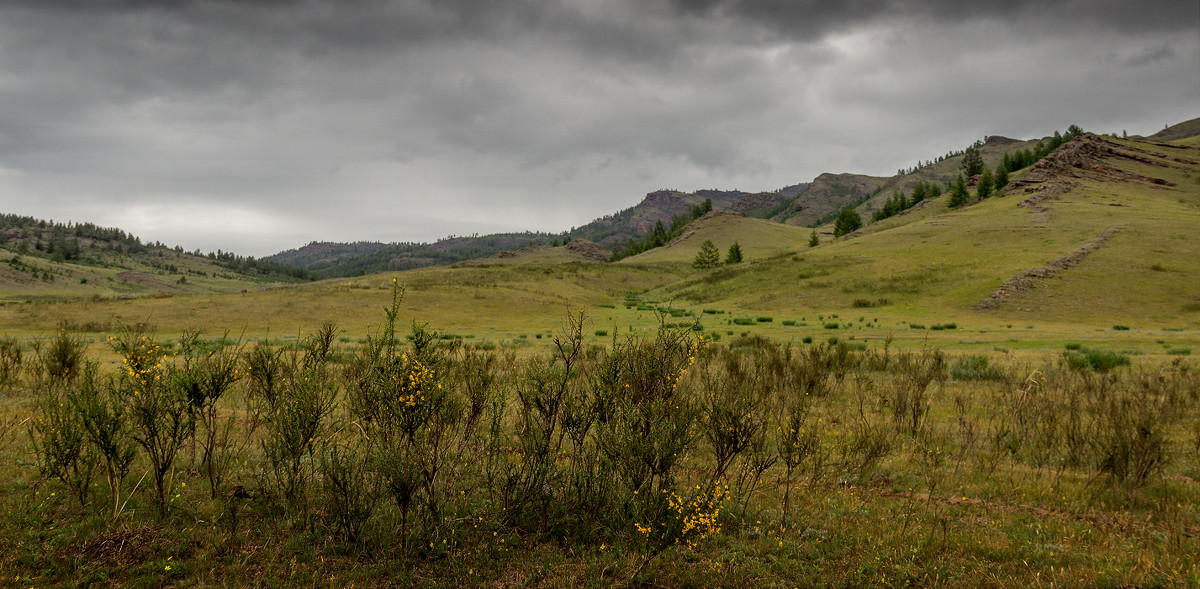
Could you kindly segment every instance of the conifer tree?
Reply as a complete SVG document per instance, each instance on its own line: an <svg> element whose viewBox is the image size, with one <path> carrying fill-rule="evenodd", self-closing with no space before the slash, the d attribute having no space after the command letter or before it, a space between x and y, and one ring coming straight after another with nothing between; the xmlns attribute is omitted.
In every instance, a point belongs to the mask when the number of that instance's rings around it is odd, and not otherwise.
<svg viewBox="0 0 1200 589"><path fill-rule="evenodd" d="M725 262L727 264L735 264L743 261L743 255L739 244L736 240L730 247Z"/></svg>
<svg viewBox="0 0 1200 589"><path fill-rule="evenodd" d="M980 179L977 188L977 194L980 199L988 198L992 194L993 186L993 175L989 169L985 168L980 175Z"/></svg>
<svg viewBox="0 0 1200 589"><path fill-rule="evenodd" d="M965 204L969 196L966 185L966 182L961 173L951 184L948 188L949 192L949 197L947 205L952 208L956 208Z"/></svg>
<svg viewBox="0 0 1200 589"><path fill-rule="evenodd" d="M862 221L860 216L853 208L846 208L839 212L835 223L834 236L839 237L848 234L858 229L862 226Z"/></svg>
<svg viewBox="0 0 1200 589"><path fill-rule="evenodd" d="M1008 172L1003 168L998 168L994 178L994 191L998 192L1004 188L1009 183Z"/></svg>
<svg viewBox="0 0 1200 589"><path fill-rule="evenodd" d="M707 268L712 268L718 266L720 262L720 255L719 251L713 243L709 240L705 240L702 245L693 263L694 267L702 269Z"/></svg>
<svg viewBox="0 0 1200 589"><path fill-rule="evenodd" d="M984 163L981 155L979 151L976 147L969 147L964 154L961 166L968 179L981 173L984 168Z"/></svg>
<svg viewBox="0 0 1200 589"><path fill-rule="evenodd" d="M808 243L809 247L816 247L820 244L819 237L817 231L813 229L810 235L809 241Z"/></svg>
<svg viewBox="0 0 1200 589"><path fill-rule="evenodd" d="M913 205L927 198L927 189L925 181L919 181L914 187L912 192L911 203Z"/></svg>

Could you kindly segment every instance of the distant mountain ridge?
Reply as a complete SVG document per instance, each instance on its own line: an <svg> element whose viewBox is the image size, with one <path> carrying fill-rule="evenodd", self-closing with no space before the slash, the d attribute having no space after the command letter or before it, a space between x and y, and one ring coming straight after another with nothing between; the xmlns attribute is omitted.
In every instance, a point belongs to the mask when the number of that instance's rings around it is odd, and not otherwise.
<svg viewBox="0 0 1200 589"><path fill-rule="evenodd" d="M474 258L486 258L507 250L538 245L555 245L570 239L588 240L615 252L643 239L660 223L666 225L708 200L713 211L730 211L795 226L816 227L829 222L844 208L855 208L867 218L895 192L909 191L919 182L931 182L942 186L957 176L963 151L949 153L891 177L880 177L849 173L822 173L811 182L790 185L774 191L752 193L739 190L701 189L690 193L669 188L650 192L636 205L571 229L563 234L531 233L448 238L429 244L394 244L372 243L341 244L317 242L265 258L270 261L298 266L325 278L455 263ZM1022 141L1000 136L992 136L975 143L989 168L998 163L1005 152L1035 145L1039 140Z"/></svg>

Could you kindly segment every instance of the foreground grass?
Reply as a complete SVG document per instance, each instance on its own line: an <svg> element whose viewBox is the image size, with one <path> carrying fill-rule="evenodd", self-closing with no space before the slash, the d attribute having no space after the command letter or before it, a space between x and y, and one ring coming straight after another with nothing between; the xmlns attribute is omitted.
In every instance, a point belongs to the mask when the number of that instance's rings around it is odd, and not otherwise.
<svg viewBox="0 0 1200 589"><path fill-rule="evenodd" d="M353 378L337 376L337 405L308 449L300 504L282 495L267 452L270 430L251 425L271 416L253 409L259 395L246 379L220 403L218 417L235 428L227 449L239 457L217 489L212 487L194 450L180 447L163 517L158 517L145 458L138 458L121 488L127 502L110 518L104 482L91 481L91 498L84 504L59 480L40 476L30 423L41 418L39 380L21 380L0 400L0 580L10 585L191 586L615 586L1193 586L1200 582L1200 434L1195 371L1183 362L1119 369L1113 373L1072 372L1055 360L1031 363L992 353L956 378L946 378L936 351L853 350L827 345L799 346L790 351L760 338L731 338L700 351L696 369L677 355L679 393L696 405L684 459L662 482L666 491L692 497L713 480L719 441L728 427L746 443L716 480L732 487L703 538L681 535L659 540L637 527L658 520L562 513L558 523L506 493L504 478L528 472L538 456L526 437L538 406L526 404L534 383L552 381L556 364L535 353L529 362L510 357L495 367L498 387L485 414L504 433L497 439L463 429L460 461L448 458L438 488L438 521L420 520L398 511L372 477L383 462L354 472L375 505L352 536L337 522L347 499L331 493L326 461L332 448L372 447L370 424L353 407ZM1144 423L1165 448L1145 480L1117 479L1100 437L1123 431L1106 425L1095 395L1135 394L1149 386L1156 404ZM560 439L544 483L547 500L574 501L567 474L591 461L589 448L603 448L603 436L577 447ZM782 467L787 412L797 407L816 444L791 473ZM630 352L597 348L562 380L586 407L589 375L603 375L604 358ZM483 357L453 356L436 381L464 400L470 395L463 371ZM636 505L639 488L602 469L591 479L624 506ZM1067 436L1073 414L1089 433L1089 441ZM822 379L807 399L792 386L818 376ZM347 343L331 350L344 363L359 346ZM924 409L913 426L900 402ZM802 366L822 358L835 363L812 373ZM931 379L915 390L907 384L924 370ZM212 341L214 351L235 351L234 343ZM714 389L734 396L705 402ZM771 366L790 376L774 381ZM896 396L905 389L921 400Z"/></svg>

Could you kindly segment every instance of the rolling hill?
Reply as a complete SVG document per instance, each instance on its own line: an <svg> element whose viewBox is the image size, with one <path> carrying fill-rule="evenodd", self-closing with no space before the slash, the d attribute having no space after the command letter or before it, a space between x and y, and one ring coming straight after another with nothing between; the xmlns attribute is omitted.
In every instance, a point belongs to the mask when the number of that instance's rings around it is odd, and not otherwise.
<svg viewBox="0 0 1200 589"><path fill-rule="evenodd" d="M64 224L17 215L0 215L0 300L16 301L43 298L112 297L241 291L267 284L300 282L309 280L308 273L302 269L225 252L202 254L156 243L144 243L137 237L117 228L98 227L89 223Z"/></svg>
<svg viewBox="0 0 1200 589"><path fill-rule="evenodd" d="M130 319L155 315L168 331L188 321L259 330L299 327L314 317L360 317L356 309L377 308L393 276L409 286L405 313L443 328L494 339L554 329L566 308L591 309L599 322L636 330L651 327L656 320L645 311L657 303L700 318L699 308L725 311L724 317L703 317L709 329L718 329L738 314L789 317L794 327L769 322L743 329L786 338L824 328L812 317L854 316L855 328L888 329L898 340L916 342L929 332L916 327L953 323L977 345L1076 337L1124 324L1141 338L1196 338L1200 317L1200 250L1194 241L1200 219L1200 140L1196 136L1170 141L1123 139L1088 134L1067 143L1040 162L1011 175L1011 185L993 197L950 209L945 194L833 241L828 226L818 229L819 246L808 245L813 229L720 210L692 222L671 244L613 263L604 261L605 247L579 238L555 247L556 237L520 233L486 257L451 259L436 267L393 266L389 272L256 293L263 280L220 269L221 256L197 256L153 245L130 259L111 247L89 267L27 246L38 255L6 253L8 300L99 295L103 297L172 294L176 301L125 301L120 316ZM886 196L878 189L956 174L957 159L950 158L892 179L840 178L846 191ZM97 309L29 309L3 320L32 330L49 329L60 320L87 321ZM736 240L746 256L744 263L699 271L690 266L705 239L725 250ZM992 139L980 148L989 163L1029 143ZM655 193L648 204L668 211L667 203L689 203L706 193ZM755 195L707 192L731 208ZM828 177L793 193L801 197L835 183ZM365 245L371 255L388 258L388 249ZM234 300L212 293L252 291ZM353 319L363 329L372 317ZM47 269L55 280L39 284ZM1033 338L1027 327L1047 330ZM472 238L461 238L463 256ZM321 255L340 256L335 246ZM869 211L870 198L858 206Z"/></svg>
<svg viewBox="0 0 1200 589"><path fill-rule="evenodd" d="M999 195L959 209L948 209L944 195L910 214L872 225L834 243L750 263L714 281L700 276L664 287L655 295L707 305L719 303L761 311L786 312L795 309L845 310L860 307L882 307L920 321L948 317L981 323L1032 318L1062 322L1118 323L1128 317L1163 326L1200 320L1200 248L1193 238L1200 224L1200 150L1186 140L1167 145L1089 135L1070 142L1033 167L1014 176L1013 184ZM686 249L672 256L668 251L654 253L658 259L684 263L696 248L679 242L664 249Z"/></svg>

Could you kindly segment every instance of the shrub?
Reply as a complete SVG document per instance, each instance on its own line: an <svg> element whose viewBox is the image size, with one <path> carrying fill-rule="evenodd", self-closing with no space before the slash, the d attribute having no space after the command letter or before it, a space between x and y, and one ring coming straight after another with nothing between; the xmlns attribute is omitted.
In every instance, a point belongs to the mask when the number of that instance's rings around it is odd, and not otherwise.
<svg viewBox="0 0 1200 589"><path fill-rule="evenodd" d="M71 384L84 364L84 355L87 347L79 336L68 334L65 330L61 330L58 335L48 342L37 340L33 341L34 365L34 379L40 383L50 386Z"/></svg>
<svg viewBox="0 0 1200 589"><path fill-rule="evenodd" d="M733 318L733 325L752 325L756 322L751 318Z"/></svg>
<svg viewBox="0 0 1200 589"><path fill-rule="evenodd" d="M787 326L794 326L796 325L796 321L792 320L784 320L783 322L782 320L782 325Z"/></svg>
<svg viewBox="0 0 1200 589"><path fill-rule="evenodd" d="M594 335L600 337L604 337L608 335L608 331L606 330L596 330L595 332L594 330Z"/></svg>
<svg viewBox="0 0 1200 589"><path fill-rule="evenodd" d="M113 381L109 379L103 387L97 386L85 367L82 386L74 387L69 397L70 406L77 412L88 443L93 448L105 476L110 495L109 503L112 507L111 518L115 520L121 512L124 504L121 499L122 484L130 469L136 453L136 448L127 409Z"/></svg>
<svg viewBox="0 0 1200 589"><path fill-rule="evenodd" d="M802 338L802 342L806 344L810 344L814 341L812 336L805 336Z"/></svg>
<svg viewBox="0 0 1200 589"><path fill-rule="evenodd" d="M1077 351L1081 349L1082 345L1076 342L1070 342L1065 344L1065 350Z"/></svg>
<svg viewBox="0 0 1200 589"><path fill-rule="evenodd" d="M0 393L9 390L18 382L23 364L23 354L20 345L13 337L0 338Z"/></svg>
<svg viewBox="0 0 1200 589"><path fill-rule="evenodd" d="M86 504L90 490L94 464L93 448L88 442L86 431L81 415L74 403L70 403L70 394L64 385L55 383L35 389L34 412L36 419L32 421L31 432L36 457L41 474L48 479L57 479L69 488L82 505ZM91 388L96 386L95 365L89 363L83 370L81 388Z"/></svg>
<svg viewBox="0 0 1200 589"><path fill-rule="evenodd" d="M840 325L840 324L836 322L831 322L833 323L825 323L823 324L824 328L830 330L834 330L839 329Z"/></svg>
<svg viewBox="0 0 1200 589"><path fill-rule="evenodd" d="M914 435L920 430L921 424L929 410L928 389L932 383L944 381L946 368L943 354L936 350L924 350L920 353L901 352L894 356L896 378L892 384L889 406L893 414L893 419L897 427L906 429Z"/></svg>
<svg viewBox="0 0 1200 589"><path fill-rule="evenodd" d="M227 346L227 339L223 338L213 345L205 345L197 331L185 333L179 341L182 364L170 371L170 385L179 388L190 404L190 411L201 427L201 431L194 434L199 441L202 449L201 469L209 478L211 495L214 499L230 463L235 459L234 448L228 443L235 420L219 418L218 403L225 394L242 376L238 366L242 352L241 344Z"/></svg>
<svg viewBox="0 0 1200 589"><path fill-rule="evenodd" d="M910 329L919 330L924 330L925 328L926 327L922 324L910 323L909 326Z"/></svg>
<svg viewBox="0 0 1200 589"><path fill-rule="evenodd" d="M950 368L950 375L957 380L1003 380L1005 376L1004 370L989 365L989 359L983 355L970 355L956 359Z"/></svg>
<svg viewBox="0 0 1200 589"><path fill-rule="evenodd" d="M1170 423L1162 395L1144 389L1134 392L1117 392L1101 402L1097 431L1093 438L1097 470L1110 476L1112 482L1128 491L1144 486L1150 478L1160 472L1171 458L1166 429Z"/></svg>
<svg viewBox="0 0 1200 589"><path fill-rule="evenodd" d="M1099 350L1082 348L1078 351L1068 351L1063 353L1068 367L1074 370L1093 370L1097 372L1108 372L1117 367L1130 365L1130 360L1127 354L1106 350Z"/></svg>
<svg viewBox="0 0 1200 589"><path fill-rule="evenodd" d="M756 318L756 321L760 323L764 323L773 322L773 318L771 317L764 316L760 316Z"/></svg>
<svg viewBox="0 0 1200 589"><path fill-rule="evenodd" d="M1130 327L1123 325L1117 324L1119 325L1114 325L1112 329L1118 331L1127 331L1131 328Z"/></svg>
<svg viewBox="0 0 1200 589"><path fill-rule="evenodd" d="M363 530L375 509L378 499L377 479L366 474L370 469L369 454L354 450L352 446L343 448L333 444L323 444L319 469L322 476L323 501L322 520L335 536L351 542L356 542L361 538Z"/></svg>
<svg viewBox="0 0 1200 589"><path fill-rule="evenodd" d="M124 370L116 382L118 393L126 407L132 430L132 438L144 451L149 460L156 491L155 502L159 517L165 518L170 489L173 485L175 460L184 443L192 434L195 421L192 402L188 395L189 390L181 385L179 380L172 377L172 369L164 365L165 353L157 340L144 332L126 330L110 341L114 350L122 358Z"/></svg>

